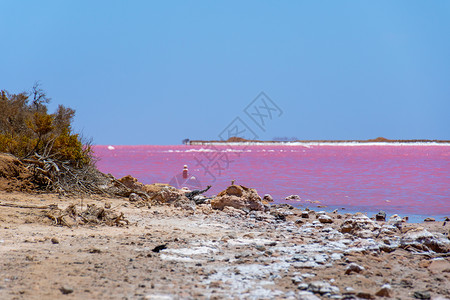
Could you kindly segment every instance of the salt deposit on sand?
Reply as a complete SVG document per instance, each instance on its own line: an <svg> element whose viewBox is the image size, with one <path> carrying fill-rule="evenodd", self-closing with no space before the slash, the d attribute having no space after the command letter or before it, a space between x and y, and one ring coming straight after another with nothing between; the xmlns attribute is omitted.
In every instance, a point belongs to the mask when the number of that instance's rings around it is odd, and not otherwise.
<svg viewBox="0 0 450 300"><path fill-rule="evenodd" d="M13 203L26 207L56 204L63 209L71 203L107 205L122 213L130 223L120 226L92 225L56 226L37 209L2 206L0 212L0 261L2 268L0 279L0 299L54 299L64 297L68 299L324 299L372 299L383 296L393 298L450 299L449 224L442 222L428 222L420 224L410 224L395 218L385 221L375 221L362 214L347 215L300 210L287 206L272 206L268 211L248 211L237 209L214 210L207 204L196 205L195 210L169 205L141 206L124 198L93 197L88 199L60 197L56 195L36 195L0 192L0 204Z"/></svg>

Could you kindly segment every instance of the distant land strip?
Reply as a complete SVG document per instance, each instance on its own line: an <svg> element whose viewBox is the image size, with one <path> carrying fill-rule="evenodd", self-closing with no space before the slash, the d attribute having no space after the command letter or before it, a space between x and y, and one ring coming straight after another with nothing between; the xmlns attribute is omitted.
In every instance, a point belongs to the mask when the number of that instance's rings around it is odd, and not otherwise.
<svg viewBox="0 0 450 300"><path fill-rule="evenodd" d="M282 144L301 143L450 143L450 140L439 140L419 139L415 139L403 140L399 139L393 140L381 137L373 139L363 140L305 140L283 141L272 141L252 140L248 140L243 138L237 137L231 137L227 140L190 140L189 143L191 145L202 145L206 144L229 143L266 143Z"/></svg>

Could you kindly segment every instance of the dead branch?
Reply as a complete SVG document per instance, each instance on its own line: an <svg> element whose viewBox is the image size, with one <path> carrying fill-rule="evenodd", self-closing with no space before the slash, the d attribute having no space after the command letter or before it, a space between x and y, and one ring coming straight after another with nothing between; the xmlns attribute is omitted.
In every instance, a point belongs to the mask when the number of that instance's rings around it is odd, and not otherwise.
<svg viewBox="0 0 450 300"><path fill-rule="evenodd" d="M10 203L0 203L0 206L7 207L19 208L34 209L51 209L56 207L57 206L53 204L51 205L46 205L42 206L34 205L22 205Z"/></svg>

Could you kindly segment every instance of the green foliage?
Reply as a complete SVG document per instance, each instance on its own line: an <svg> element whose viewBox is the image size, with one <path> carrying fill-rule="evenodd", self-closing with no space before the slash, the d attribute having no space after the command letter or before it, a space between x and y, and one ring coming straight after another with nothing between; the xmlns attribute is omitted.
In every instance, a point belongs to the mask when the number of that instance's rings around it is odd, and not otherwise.
<svg viewBox="0 0 450 300"><path fill-rule="evenodd" d="M92 151L90 145L83 145L79 135L72 133L71 125L75 112L73 109L59 105L57 111L51 115L47 111L47 105L50 101L39 87L39 85L35 85L31 93L10 94L6 91L2 90L0 94L0 152L10 153L21 158L27 158L36 155L57 159L78 167L90 164L92 161ZM31 97L31 103L28 102Z"/></svg>

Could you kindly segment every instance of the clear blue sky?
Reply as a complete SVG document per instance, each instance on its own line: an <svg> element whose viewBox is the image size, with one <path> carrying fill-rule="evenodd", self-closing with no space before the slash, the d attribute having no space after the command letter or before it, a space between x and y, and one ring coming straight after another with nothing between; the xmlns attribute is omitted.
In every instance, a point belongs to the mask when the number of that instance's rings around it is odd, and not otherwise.
<svg viewBox="0 0 450 300"><path fill-rule="evenodd" d="M276 136L294 136L300 139L364 139L382 136L395 139L406 138L450 139L450 1L151 1L2 1L0 24L0 88L13 92L29 90L35 81L39 81L52 99L51 110L62 104L76 109L75 130L93 138L96 144L179 144L182 139L217 139L221 131L236 117L240 117L263 139L271 139ZM284 114L269 121L264 133L247 119L243 110L263 90L282 110Z"/></svg>

